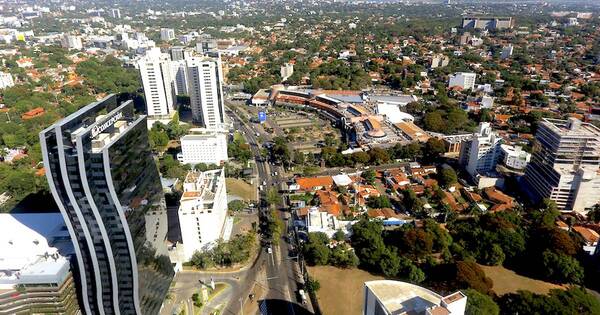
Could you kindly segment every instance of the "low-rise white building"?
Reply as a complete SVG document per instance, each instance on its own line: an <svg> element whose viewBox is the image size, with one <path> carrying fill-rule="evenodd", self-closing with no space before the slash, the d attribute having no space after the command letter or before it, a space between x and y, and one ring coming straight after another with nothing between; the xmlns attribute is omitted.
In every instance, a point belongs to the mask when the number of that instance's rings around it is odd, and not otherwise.
<svg viewBox="0 0 600 315"><path fill-rule="evenodd" d="M199 164L199 163L220 165L222 163L228 160L227 147L227 136L225 133L215 132L216 133L204 134L198 134L186 135L180 139L182 152L178 156L179 161L184 164Z"/></svg>
<svg viewBox="0 0 600 315"><path fill-rule="evenodd" d="M79 313L76 294L64 293L76 291L70 265L69 256L73 254L73 246L61 213L22 213L18 214L2 213L0 217L0 226L3 230L0 234L0 314L66 313L73 314Z"/></svg>
<svg viewBox="0 0 600 315"><path fill-rule="evenodd" d="M313 207L308 210L305 221L308 233L317 232L321 232L326 234L330 239L340 229L345 235L349 235L351 230L351 226L357 221L341 221L337 219L337 217L331 214L326 211L321 211L320 207Z"/></svg>
<svg viewBox="0 0 600 315"><path fill-rule="evenodd" d="M10 73L0 72L0 89L8 88L14 86L14 81L12 76Z"/></svg>
<svg viewBox="0 0 600 315"><path fill-rule="evenodd" d="M475 85L476 75L475 73L458 72L450 76L449 81L449 88L457 87L461 87L464 90L470 89L473 90Z"/></svg>
<svg viewBox="0 0 600 315"><path fill-rule="evenodd" d="M510 168L514 169L521 170L525 169L531 158L531 154L525 151L523 151L522 147L518 146L503 145L500 146L501 150L502 160L503 164Z"/></svg>
<svg viewBox="0 0 600 315"><path fill-rule="evenodd" d="M219 169L203 172L189 172L183 184L184 191L179 204L178 215L183 246L183 257L184 261L189 261L195 252L200 252L211 248L220 239L227 239L229 236L223 235L227 214L227 196L224 169Z"/></svg>
<svg viewBox="0 0 600 315"><path fill-rule="evenodd" d="M428 289L410 283L390 280L378 280L365 282L364 291L363 315L381 315L404 314L426 314L431 315L436 314L459 315L464 315L467 303L467 297L461 290L446 296L442 296Z"/></svg>

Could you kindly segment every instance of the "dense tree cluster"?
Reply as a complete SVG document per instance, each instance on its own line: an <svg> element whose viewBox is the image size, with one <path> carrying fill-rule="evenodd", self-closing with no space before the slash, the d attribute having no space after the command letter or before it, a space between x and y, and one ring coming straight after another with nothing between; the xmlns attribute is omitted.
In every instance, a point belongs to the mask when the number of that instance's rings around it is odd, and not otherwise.
<svg viewBox="0 0 600 315"><path fill-rule="evenodd" d="M229 242L218 241L216 245L210 249L205 251L195 253L190 262L194 266L203 269L215 267L224 267L245 262L249 259L252 252L256 245L256 235L253 231L249 233L232 237Z"/></svg>
<svg viewBox="0 0 600 315"><path fill-rule="evenodd" d="M331 265L343 268L354 267L358 266L358 258L355 254L352 248L350 248L345 242L338 242L331 246L330 240L327 235L321 232L314 232L309 234L308 242L304 245L303 250L307 263L311 265Z"/></svg>

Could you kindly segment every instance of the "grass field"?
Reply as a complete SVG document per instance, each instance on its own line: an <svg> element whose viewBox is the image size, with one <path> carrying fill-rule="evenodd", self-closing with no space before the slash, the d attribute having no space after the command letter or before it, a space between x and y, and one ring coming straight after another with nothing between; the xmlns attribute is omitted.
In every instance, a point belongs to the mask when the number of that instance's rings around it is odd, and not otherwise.
<svg viewBox="0 0 600 315"><path fill-rule="evenodd" d="M517 274L513 271L500 266L488 266L480 265L487 277L491 278L493 281L493 290L499 295L515 292L519 290L526 290L540 294L546 294L551 289L565 289L562 286L522 276Z"/></svg>
<svg viewBox="0 0 600 315"><path fill-rule="evenodd" d="M250 201L256 199L256 193L252 185L249 184L240 179L230 178L226 178L226 185L228 194L237 196L241 198L245 201Z"/></svg>
<svg viewBox="0 0 600 315"><path fill-rule="evenodd" d="M329 266L308 267L310 276L320 282L320 289L317 293L319 304L324 315L335 315L339 314L356 315L361 314L363 305L363 286L366 281L385 279L383 277L372 275L365 271L357 269L341 269Z"/></svg>

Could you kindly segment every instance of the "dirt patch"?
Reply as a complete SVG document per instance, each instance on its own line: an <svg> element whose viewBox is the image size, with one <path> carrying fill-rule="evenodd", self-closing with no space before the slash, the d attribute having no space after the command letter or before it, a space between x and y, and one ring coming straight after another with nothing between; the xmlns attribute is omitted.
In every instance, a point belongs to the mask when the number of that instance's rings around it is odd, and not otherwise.
<svg viewBox="0 0 600 315"><path fill-rule="evenodd" d="M226 178L226 185L228 194L237 196L241 198L245 201L251 201L256 199L256 193L253 186L240 179L230 178Z"/></svg>
<svg viewBox="0 0 600 315"><path fill-rule="evenodd" d="M491 278L493 281L493 289L499 296L508 293L513 293L519 290L526 290L540 294L547 294L550 289L565 289L565 287L547 282L530 278L516 274L514 271L507 269L501 266L489 266L479 265L484 271L487 277Z"/></svg>
<svg viewBox="0 0 600 315"><path fill-rule="evenodd" d="M359 269L341 269L329 266L317 266L308 268L310 276L319 281L320 285L320 289L317 293L319 305L324 315L350 314L361 314L363 306L363 298L364 282L368 281L385 279L383 277L374 275Z"/></svg>

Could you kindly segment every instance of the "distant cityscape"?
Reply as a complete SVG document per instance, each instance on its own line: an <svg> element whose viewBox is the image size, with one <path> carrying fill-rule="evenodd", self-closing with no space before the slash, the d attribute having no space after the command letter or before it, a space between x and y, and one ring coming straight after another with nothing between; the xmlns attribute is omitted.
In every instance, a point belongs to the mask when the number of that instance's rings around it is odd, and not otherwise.
<svg viewBox="0 0 600 315"><path fill-rule="evenodd" d="M297 1L286 0L137 2L0 1L0 287L0 314L278 314L451 314L600 314L600 5L592 2L558 1Z"/></svg>

